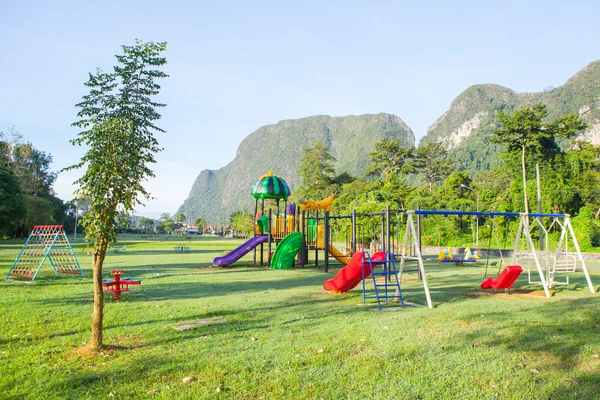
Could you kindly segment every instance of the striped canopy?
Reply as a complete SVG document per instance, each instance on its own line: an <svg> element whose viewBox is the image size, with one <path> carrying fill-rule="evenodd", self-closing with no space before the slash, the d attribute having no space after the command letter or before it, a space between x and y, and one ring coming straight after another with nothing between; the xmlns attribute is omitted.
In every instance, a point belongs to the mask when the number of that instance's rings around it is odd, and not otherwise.
<svg viewBox="0 0 600 400"><path fill-rule="evenodd" d="M252 194L255 199L274 199L278 200L282 199L286 201L291 193L290 189L286 182L282 178L275 175L270 171L266 175L262 176L254 185L252 190Z"/></svg>

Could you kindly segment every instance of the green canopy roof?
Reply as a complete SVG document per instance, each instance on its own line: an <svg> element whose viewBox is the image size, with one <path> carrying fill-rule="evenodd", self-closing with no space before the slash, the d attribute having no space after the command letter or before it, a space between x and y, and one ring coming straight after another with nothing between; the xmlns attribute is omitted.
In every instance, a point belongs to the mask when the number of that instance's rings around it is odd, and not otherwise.
<svg viewBox="0 0 600 400"><path fill-rule="evenodd" d="M252 194L255 199L272 199L281 200L279 199L287 200L291 192L288 185L282 178L275 175L269 170L269 173L261 177L254 185L252 190Z"/></svg>

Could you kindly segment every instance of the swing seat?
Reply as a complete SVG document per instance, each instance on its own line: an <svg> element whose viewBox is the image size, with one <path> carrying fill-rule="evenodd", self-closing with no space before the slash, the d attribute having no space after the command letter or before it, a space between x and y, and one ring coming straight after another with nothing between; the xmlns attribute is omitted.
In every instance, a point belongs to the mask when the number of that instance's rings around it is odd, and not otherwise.
<svg viewBox="0 0 600 400"><path fill-rule="evenodd" d="M572 273L576 271L577 260L575 256L570 254L562 254L557 257L551 255L552 261L553 266L552 273Z"/></svg>
<svg viewBox="0 0 600 400"><path fill-rule="evenodd" d="M484 281L480 286L483 289L491 289L495 290L502 289L507 289L511 287L515 282L521 274L523 270L521 266L513 265L505 268L496 279L490 278Z"/></svg>

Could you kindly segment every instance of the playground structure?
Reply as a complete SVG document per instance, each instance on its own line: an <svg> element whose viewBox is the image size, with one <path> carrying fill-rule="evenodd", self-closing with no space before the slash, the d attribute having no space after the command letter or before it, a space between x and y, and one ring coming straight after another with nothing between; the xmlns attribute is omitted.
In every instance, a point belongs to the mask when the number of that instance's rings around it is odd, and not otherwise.
<svg viewBox="0 0 600 400"><path fill-rule="evenodd" d="M490 235L485 268L487 276L494 217L519 218L519 228L515 238L511 267L504 275L499 273L504 259L498 239L501 261L498 268L499 278L488 282L489 288L509 288L520 275L515 273L519 255L520 241L524 238L528 252L534 263L526 264L530 283L538 283L543 286L546 297L551 297L548 288L569 283L556 280L557 274L576 271L578 261L583 270L591 292L595 292L567 214L530 214L503 212L477 212L445 210L393 210L388 207L380 212L358 213L354 209L350 215L329 215L335 196L318 201L313 199L300 199L297 208L295 203L287 204L290 189L283 180L270 172L258 180L252 189L255 200L255 236L223 257L216 257L213 266L229 265L254 249L254 262L257 263L257 252L260 253L260 264L264 265L263 246L267 245L268 267L275 269L293 268L295 262L303 267L307 265L311 251L313 264L318 267L322 250L324 271L328 273L331 257L345 265L336 276L325 283L324 289L335 292L346 292L363 282L363 301L374 296L366 296L365 278L372 276L378 304L391 298L402 301L401 285L403 274L416 271L418 280L422 281L428 307L433 308L421 248L421 218L433 215L465 217L469 216L475 219L478 227L481 220L490 219ZM453 262L458 265L480 261L481 249L466 247L460 257L453 256L451 249L439 252L438 259L442 262ZM340 228L345 222L347 227L345 253L333 245L332 224ZM535 247L532 236L532 228L539 225L545 233L546 249L543 254ZM556 250L550 255L548 236L551 230L561 229L559 244ZM265 199L276 200L276 210L265 210ZM569 239L576 249L575 253L569 253L567 244ZM531 281L532 272L538 271L540 281ZM406 262L416 262L417 267L410 270L406 268ZM388 287L396 287L395 295L389 296ZM282 199L285 211L281 213L279 205ZM369 230L370 237L365 240L365 230ZM507 273L513 282L504 278ZM543 224L550 217L550 223ZM478 234L475 242L480 242Z"/></svg>
<svg viewBox="0 0 600 400"><path fill-rule="evenodd" d="M303 267L308 256L308 250L315 250L315 261L318 266L320 250L327 254L326 261L326 271L328 268L329 254L343 264L347 264L350 258L331 244L328 222L328 215L334 199L333 195L319 202L313 199L300 199L298 208L295 203L287 204L287 200L290 194L290 189L286 182L270 171L253 185L252 194L255 200L255 236L224 256L215 258L212 266L224 266L232 264L251 251L254 251L254 263L265 264L264 255L265 246L269 257L267 262L270 267L276 269L292 268L296 256L303 248L300 258ZM265 200L275 201L275 209L265 209ZM276 245L276 250L272 251L272 245ZM325 216L318 214L324 212ZM283 201L283 207L279 206Z"/></svg>
<svg viewBox="0 0 600 400"><path fill-rule="evenodd" d="M74 251L61 225L46 225L42 226L34 226L27 240L6 276L6 280L21 282L30 284L34 282L45 261L49 260L56 276L71 277L75 276L84 277L83 271L80 266Z"/></svg>

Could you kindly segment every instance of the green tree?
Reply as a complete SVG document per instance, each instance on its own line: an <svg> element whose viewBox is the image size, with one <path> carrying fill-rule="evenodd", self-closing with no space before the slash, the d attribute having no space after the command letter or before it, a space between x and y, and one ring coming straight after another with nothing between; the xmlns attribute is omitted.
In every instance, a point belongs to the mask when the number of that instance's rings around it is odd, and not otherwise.
<svg viewBox="0 0 600 400"><path fill-rule="evenodd" d="M168 221L172 221L170 214L166 213L161 213L160 217L159 218L160 221L164 222Z"/></svg>
<svg viewBox="0 0 600 400"><path fill-rule="evenodd" d="M150 195L143 187L143 182L154 175L148 165L156 162L154 154L161 150L154 132L165 132L153 124L161 117L155 109L166 106L152 100L152 96L159 94L160 87L155 80L167 76L163 71L151 68L163 66L167 60L160 55L166 48L166 43L158 43L137 41L133 46L122 46L123 54L116 55L117 63L112 73L106 73L99 70L94 74L89 74L89 78L85 85L91 90L77 106L80 110L78 115L81 119L72 124L82 130L71 144L88 147L80 162L68 169L87 167L83 176L76 181L79 186L77 194L80 199L91 198L88 212L82 219L87 239L92 243L92 261L94 288L94 306L89 347L94 350L103 345L103 303L102 268L109 244L116 241L115 226L119 217L131 211L145 199L149 199Z"/></svg>
<svg viewBox="0 0 600 400"><path fill-rule="evenodd" d="M430 142L419 146L416 150L414 156L414 161L412 165L415 170L424 177L428 184L429 192L432 193L434 183L443 181L451 172L452 161L446 159L447 152L444 148L442 143L438 142Z"/></svg>
<svg viewBox="0 0 600 400"><path fill-rule="evenodd" d="M11 147L6 133L0 130L0 166L7 168L9 167L11 158Z"/></svg>
<svg viewBox="0 0 600 400"><path fill-rule="evenodd" d="M175 216L175 222L181 224L185 223L187 219L187 217L184 211L179 211Z"/></svg>
<svg viewBox="0 0 600 400"><path fill-rule="evenodd" d="M403 146L403 140L399 139L391 139L385 138L374 144L374 151L370 153L371 160L371 164L364 173L368 176L386 177L391 173L398 173L402 172L405 165L413 156L415 148Z"/></svg>
<svg viewBox="0 0 600 400"><path fill-rule="evenodd" d="M412 188L406 184L406 180L398 178L397 172L392 172L386 175L382 185L379 189L379 194L385 204L395 209L400 209L404 208L406 200L412 191Z"/></svg>
<svg viewBox="0 0 600 400"><path fill-rule="evenodd" d="M232 228L235 232L237 236L247 237L251 235L254 230L254 221L253 217L251 213L247 211L241 212L236 212L231 215L230 219Z"/></svg>
<svg viewBox="0 0 600 400"><path fill-rule="evenodd" d="M5 132L0 132L0 165L10 169L19 179L21 190L24 194L42 196L52 196L52 187L57 175L50 170L50 166L52 162L52 156L35 148L30 142L23 142L23 138L13 126Z"/></svg>
<svg viewBox="0 0 600 400"><path fill-rule="evenodd" d="M13 172L6 168L0 166L0 234L4 235L8 235L12 234L26 216L27 208L26 210L25 199L20 188L18 179Z"/></svg>
<svg viewBox="0 0 600 400"><path fill-rule="evenodd" d="M175 222L171 220L168 220L163 223L164 229L167 233L172 234L175 229Z"/></svg>
<svg viewBox="0 0 600 400"><path fill-rule="evenodd" d="M548 156L548 152L555 148L553 133L542 121L547 115L546 105L539 103L531 107L523 107L516 110L511 116L501 111L498 112L498 117L502 126L493 132L492 142L505 144L509 152L521 152L522 177L523 181L523 193L525 212L529 212L527 196L527 181L526 158L528 153L533 153L534 156L544 155Z"/></svg>
<svg viewBox="0 0 600 400"><path fill-rule="evenodd" d="M201 234L204 232L204 228L206 227L206 221L202 218L200 217L195 220L195 224L198 230L198 233Z"/></svg>
<svg viewBox="0 0 600 400"><path fill-rule="evenodd" d="M12 150L12 158L10 167L20 179L22 191L28 195L42 196L51 194L53 184L56 179L56 173L50 172L50 165L52 162L52 156L35 148L31 143L18 143L13 145Z"/></svg>
<svg viewBox="0 0 600 400"><path fill-rule="evenodd" d="M568 138L569 142L569 150L573 150L573 142L576 137L584 130L588 128L588 126L580 117L577 113L571 113L559 117L550 124L550 128L555 136Z"/></svg>
<svg viewBox="0 0 600 400"><path fill-rule="evenodd" d="M325 147L322 142L315 142L310 146L302 148L301 153L301 158L298 173L301 179L301 183L297 193L301 196L316 198L324 197L329 195L330 188L335 172L333 164L336 160L330 153L328 148Z"/></svg>
<svg viewBox="0 0 600 400"><path fill-rule="evenodd" d="M53 225L57 223L54 217L55 211L53 203L49 200L43 197L26 195L25 198L25 202L27 211L22 224L22 234L30 230L37 225Z"/></svg>
<svg viewBox="0 0 600 400"><path fill-rule="evenodd" d="M149 233L154 227L154 222L152 219L145 217L141 217L138 221L137 225L141 228L143 233Z"/></svg>

